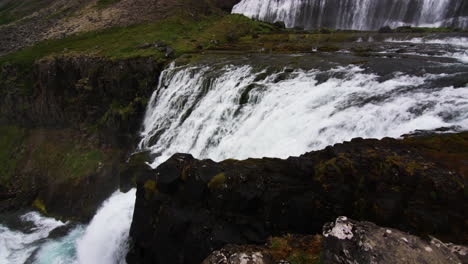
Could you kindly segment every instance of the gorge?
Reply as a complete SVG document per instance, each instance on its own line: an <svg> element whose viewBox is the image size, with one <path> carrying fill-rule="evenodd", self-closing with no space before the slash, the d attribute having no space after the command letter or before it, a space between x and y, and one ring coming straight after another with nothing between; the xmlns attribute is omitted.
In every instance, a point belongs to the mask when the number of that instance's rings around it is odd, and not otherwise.
<svg viewBox="0 0 468 264"><path fill-rule="evenodd" d="M120 58L102 57L92 42L93 56L84 55L67 47L63 54L51 54L35 61L30 72L10 62L3 64L0 77L2 133L12 151L6 154L9 160L18 157L18 165L3 165L0 192L0 263L71 263L75 264L154 263L198 263L230 244L262 246L274 237L322 234L323 225L345 215L360 221L368 221L420 237L433 236L445 242L466 244L466 184L468 140L468 36L466 32L381 33L373 32L305 32L301 29L290 30L232 15L223 15L222 21L214 20L213 31L202 19L194 28L204 39L164 24L174 32L163 40L147 40L152 33L148 28L143 40L131 42L131 48L116 48L120 52L131 51L139 55ZM464 1L393 1L282 1L243 1L234 6L233 12L269 22L284 21L288 27L374 30L387 25L467 27L467 7ZM463 255L450 250L437 256L447 263ZM318 263L307 260L287 259L290 264ZM218 36L220 27L231 27L224 38ZM19 184L3 185L9 175ZM377 10L395 10L384 17ZM350 220L354 226L370 226ZM133 32L129 26L118 33ZM186 26L177 19L176 27Z"/></svg>

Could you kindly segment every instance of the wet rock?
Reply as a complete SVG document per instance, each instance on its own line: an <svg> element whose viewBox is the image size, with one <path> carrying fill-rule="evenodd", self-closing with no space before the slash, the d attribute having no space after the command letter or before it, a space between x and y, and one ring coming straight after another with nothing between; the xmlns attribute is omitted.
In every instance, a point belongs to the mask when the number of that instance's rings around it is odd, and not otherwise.
<svg viewBox="0 0 468 264"><path fill-rule="evenodd" d="M383 228L369 222L359 222L343 217L339 217L336 221L325 225L323 232L324 237L323 244L323 263L337 264L346 263L368 263L391 264L398 263L419 264L424 263L438 264L463 263L458 256L465 256L467 251L467 247L450 245L445 244L437 240L425 241L420 238L398 230L389 228Z"/></svg>
<svg viewBox="0 0 468 264"><path fill-rule="evenodd" d="M150 153L148 152L142 152L140 153L134 154L129 158L128 162L121 165L119 171L120 183L119 187L121 192L127 192L136 187L136 178L145 178L151 176L151 167L146 163L150 161L149 157Z"/></svg>
<svg viewBox="0 0 468 264"><path fill-rule="evenodd" d="M385 26L381 28L378 30L378 33L392 33L394 32L392 28L388 26Z"/></svg>
<svg viewBox="0 0 468 264"><path fill-rule="evenodd" d="M285 23L282 21L277 21L273 23L274 26L281 29L285 29L286 27Z"/></svg>
<svg viewBox="0 0 468 264"><path fill-rule="evenodd" d="M175 50L174 49L170 47L166 47L165 50L165 57L170 58L174 57L175 53Z"/></svg>
<svg viewBox="0 0 468 264"><path fill-rule="evenodd" d="M311 234L321 232L324 223L332 221L342 214L357 219L363 219L422 235L435 235L447 241L460 242L466 238L466 198L464 194L463 177L466 168L461 161L466 159L465 146L468 141L468 132L455 135L445 135L399 140L386 138L381 140L358 139L285 160L268 158L215 162L211 160L197 160L186 154L177 154L154 170L149 177L140 177L137 181L137 195L135 211L130 233L133 242L127 258L128 263L178 263L191 264L200 263L212 252L218 250L228 244L261 244L266 242L268 237L286 233ZM342 237L350 237L351 233L342 231ZM427 151L438 148L437 153Z"/></svg>

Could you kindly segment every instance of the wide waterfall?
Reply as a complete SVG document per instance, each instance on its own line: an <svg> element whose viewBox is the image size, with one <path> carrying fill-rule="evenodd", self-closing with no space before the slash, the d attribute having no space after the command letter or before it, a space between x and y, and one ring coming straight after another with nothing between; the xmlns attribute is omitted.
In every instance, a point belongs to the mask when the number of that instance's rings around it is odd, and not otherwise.
<svg viewBox="0 0 468 264"><path fill-rule="evenodd" d="M421 38L388 39L381 43L367 42L375 46L374 57L367 57L370 67L346 62L357 60L349 50L334 54L262 55L213 55L185 65L171 64L161 74L160 81L149 102L141 132L140 150L150 150L154 156L153 166L157 166L176 152L190 153L198 158L210 158L217 161L229 158L243 159L250 157L286 157L303 153L357 137L375 138L396 137L419 129L448 131L468 129L468 91L467 84L468 58L466 38ZM41 216L37 213L20 213L0 222L0 263L11 264L33 263L100 264L123 264L127 248L127 240L135 202L135 189L125 194L117 192L104 203L89 224L65 223ZM358 45L372 39L360 39Z"/></svg>
<svg viewBox="0 0 468 264"><path fill-rule="evenodd" d="M468 2L464 0L243 0L233 8L233 13L243 14L249 17L269 22L282 21L290 28L295 27L301 27L307 29L326 27L338 29L375 30L383 26L402 26L406 25L428 27L451 27L468 28Z"/></svg>

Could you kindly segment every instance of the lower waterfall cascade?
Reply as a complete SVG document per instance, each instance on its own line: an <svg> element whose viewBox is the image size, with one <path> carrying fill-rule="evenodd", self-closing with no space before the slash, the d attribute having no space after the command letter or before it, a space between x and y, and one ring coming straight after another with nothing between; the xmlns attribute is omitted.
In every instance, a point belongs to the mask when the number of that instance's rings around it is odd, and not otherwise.
<svg viewBox="0 0 468 264"><path fill-rule="evenodd" d="M396 137L419 130L435 130L442 127L446 131L459 131L468 130L468 87L457 84L455 80L463 79L468 69L468 57L465 38L413 38L409 39L387 39L382 45L393 46L380 51L384 55L404 46L409 66L401 67L396 71L391 68L375 71L359 65L345 64L325 57L322 67L309 67L273 66L272 57L261 58L268 62L263 64L241 57L220 58L219 62L197 63L181 66L174 62L162 72L159 83L148 104L142 127L139 150L150 150L154 158L151 167L156 167L175 153L190 153L196 158L208 158L217 161L229 158L242 159L248 158L273 157L285 158L292 155L298 155L357 137L373 138ZM116 192L104 202L89 224L77 224L58 221L35 212L22 212L14 217L21 227L0 221L0 263L11 264L33 263L74 264L124 264L128 246L128 235L133 213L136 189L126 193ZM282 60L296 61L300 56L283 55ZM422 67L413 65L414 59L425 60ZM381 59L378 64L383 65L393 59L389 57ZM53 231L58 229L66 230L58 234ZM350 56L345 51L338 56Z"/></svg>
<svg viewBox="0 0 468 264"><path fill-rule="evenodd" d="M468 2L461 0L243 0L234 7L232 12L245 15L252 18L270 22L283 21L288 28L299 27L310 29L325 27L337 29L372 30L376 30L384 26L396 27L401 26L440 27L449 27L468 28Z"/></svg>

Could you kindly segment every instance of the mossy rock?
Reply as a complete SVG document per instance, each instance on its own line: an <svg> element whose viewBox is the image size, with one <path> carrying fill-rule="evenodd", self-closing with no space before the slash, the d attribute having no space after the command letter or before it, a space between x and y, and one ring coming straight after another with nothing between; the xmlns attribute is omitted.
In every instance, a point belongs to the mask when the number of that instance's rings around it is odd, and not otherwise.
<svg viewBox="0 0 468 264"><path fill-rule="evenodd" d="M337 46L333 45L327 45L325 46L321 46L317 48L318 51L323 52L336 52L340 50L341 50L341 48Z"/></svg>
<svg viewBox="0 0 468 264"><path fill-rule="evenodd" d="M208 184L208 188L211 189L220 189L225 187L226 182L226 178L225 173L220 173L218 174L212 178Z"/></svg>

